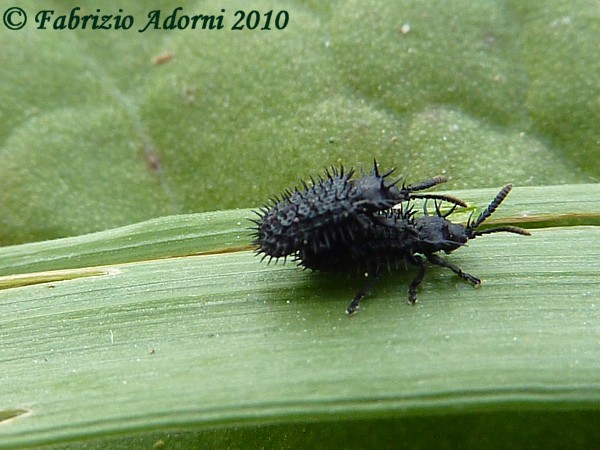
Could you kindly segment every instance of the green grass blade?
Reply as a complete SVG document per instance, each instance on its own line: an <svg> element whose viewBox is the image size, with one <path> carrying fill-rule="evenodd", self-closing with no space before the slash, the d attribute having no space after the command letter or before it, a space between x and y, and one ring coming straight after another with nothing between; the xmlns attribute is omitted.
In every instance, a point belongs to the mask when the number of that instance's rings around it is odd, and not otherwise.
<svg viewBox="0 0 600 450"><path fill-rule="evenodd" d="M3 448L89 442L93 448L172 446L263 446L271 434L279 437L269 442L299 448L307 442L304 430L323 447L364 442L364 437L351 438L344 429L351 424L368 434L370 422L386 439L398 438L398 417L412 425L422 417L443 417L441 428L450 433L449 418L460 417L458 433L468 433L486 415L495 419L494 428L510 430L516 416L528 430L546 422L546 429L569 437L575 422L585 443L593 439L600 411L600 226L569 226L533 230L530 237L500 234L479 238L447 258L485 281L478 290L442 268L429 269L414 308L405 303L412 272L389 275L365 301L358 315L348 318L343 311L363 281L307 273L293 265L261 265L249 250L107 265L93 276L0 290L0 444ZM593 186L581 191L575 208L568 201L555 201L547 191L535 195L545 202L537 211L545 218L547 210L558 217L585 216L597 221L597 214L584 197L599 190ZM518 221L524 206L535 203L516 189L500 210ZM514 445L515 433L495 437L489 426L487 438L498 444ZM199 248L212 239L201 223L197 228ZM427 446L433 437L411 435L415 445ZM239 212L223 212L224 222L237 224ZM537 438L541 446L556 443L550 433ZM483 208L493 195L486 195L476 205ZM61 255L60 241L54 241L54 255ZM87 253L96 244L80 242ZM67 250L77 255L77 244Z"/></svg>

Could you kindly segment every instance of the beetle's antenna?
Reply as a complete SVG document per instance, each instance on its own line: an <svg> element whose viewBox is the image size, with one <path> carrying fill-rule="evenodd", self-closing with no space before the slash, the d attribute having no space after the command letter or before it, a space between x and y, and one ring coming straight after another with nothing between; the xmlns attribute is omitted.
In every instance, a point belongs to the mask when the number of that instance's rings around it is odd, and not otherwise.
<svg viewBox="0 0 600 450"><path fill-rule="evenodd" d="M488 206L485 211L482 212L474 222L469 221L467 225L467 229L474 231L488 218L493 214L498 207L506 197L512 189L512 185L509 184L504 186Z"/></svg>
<svg viewBox="0 0 600 450"><path fill-rule="evenodd" d="M407 186L407 190L412 192L417 191L425 190L448 181L447 177L443 176L437 176L419 183L415 185L411 185Z"/></svg>
<svg viewBox="0 0 600 450"><path fill-rule="evenodd" d="M438 185L444 183L448 181L447 177L443 176L437 176L421 182L414 185L409 185L404 188L410 193L425 190ZM467 207L467 204L463 201L459 199L449 195L441 194L415 194L410 196L410 198L432 199L436 199L449 202L463 207Z"/></svg>
<svg viewBox="0 0 600 450"><path fill-rule="evenodd" d="M512 184L509 184L504 186L488 206L485 211L482 212L474 222L470 216L466 228L471 238L478 236L499 232L509 232L524 235L531 235L527 230L518 227L510 226L505 226L493 228L481 231L477 231L478 227L493 214L510 192L512 188Z"/></svg>
<svg viewBox="0 0 600 450"><path fill-rule="evenodd" d="M476 231L473 235L473 237L488 234L499 232L509 232L517 234L528 236L532 234L529 231L519 227L511 226L503 226L501 227L497 227L480 231Z"/></svg>

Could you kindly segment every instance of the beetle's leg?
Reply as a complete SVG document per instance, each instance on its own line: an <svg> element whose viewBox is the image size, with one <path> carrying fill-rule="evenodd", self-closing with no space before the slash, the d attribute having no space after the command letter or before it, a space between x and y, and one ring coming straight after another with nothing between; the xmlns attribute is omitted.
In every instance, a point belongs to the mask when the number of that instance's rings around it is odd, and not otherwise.
<svg viewBox="0 0 600 450"><path fill-rule="evenodd" d="M426 256L429 262L433 264L448 268L451 270L463 279L475 285L481 284L481 280L478 278L468 273L464 272L461 268L454 264L442 258L435 254L427 254Z"/></svg>
<svg viewBox="0 0 600 450"><path fill-rule="evenodd" d="M384 271L378 270L371 279L355 296L350 304L346 310L347 315L353 315L359 309L360 301L371 291L374 286L380 279Z"/></svg>
<svg viewBox="0 0 600 450"><path fill-rule="evenodd" d="M406 259L409 263L419 268L419 271L417 275L411 283L409 287L409 304L414 305L417 301L417 288L421 283L424 277L426 267L424 261L421 256L410 254Z"/></svg>

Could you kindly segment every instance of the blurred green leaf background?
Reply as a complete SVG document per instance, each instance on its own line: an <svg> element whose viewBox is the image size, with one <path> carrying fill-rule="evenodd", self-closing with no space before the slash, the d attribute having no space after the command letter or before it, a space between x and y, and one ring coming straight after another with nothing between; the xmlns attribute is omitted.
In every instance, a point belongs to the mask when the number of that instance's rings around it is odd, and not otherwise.
<svg viewBox="0 0 600 450"><path fill-rule="evenodd" d="M106 1L72 1L18 2L30 18L25 28L14 32L0 25L0 241L4 245L83 234L165 215L258 206L271 195L334 163L368 168L375 156L384 168L395 166L412 181L442 173L451 177L449 188L489 187L512 181L516 186L598 182L600 170L600 10L596 1L395 1L193 1L181 0L179 14L223 14L223 30L149 30L139 34L150 10L159 9L164 20L176 7L162 2ZM131 30L36 30L35 12L46 8L67 16L73 7L81 7L79 14L133 15L135 23ZM237 10L290 13L286 29L231 31ZM14 4L2 0L3 11Z"/></svg>

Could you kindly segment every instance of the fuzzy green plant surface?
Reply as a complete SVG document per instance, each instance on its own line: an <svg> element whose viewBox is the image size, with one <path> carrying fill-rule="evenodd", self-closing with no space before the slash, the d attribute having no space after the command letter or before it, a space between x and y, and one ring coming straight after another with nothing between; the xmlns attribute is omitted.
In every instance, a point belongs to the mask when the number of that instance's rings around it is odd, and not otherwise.
<svg viewBox="0 0 600 450"><path fill-rule="evenodd" d="M597 182L600 172L600 103L597 95L600 77L600 14L596 1L401 1L353 0L324 2L306 1L178 1L178 17L197 14L223 16L223 30L138 30L144 27L152 10L161 12L161 22L176 10L174 5L127 1L32 1L18 2L29 20L22 30L0 29L0 244L12 244L77 235L167 215L257 206L275 192L332 164L368 167L376 156L384 168L395 166L415 181L441 173L452 176L452 188L490 187L510 182L523 186ZM74 7L76 14L129 15L135 19L131 30L53 29L61 15L67 22ZM268 11L273 11L271 30L232 30L240 11L258 11L264 28ZM35 15L41 10L55 11L43 31ZM283 10L290 16L285 29L277 30L274 19ZM4 12L14 4L2 0L0 4Z"/></svg>
<svg viewBox="0 0 600 450"><path fill-rule="evenodd" d="M247 246L240 246L240 225L251 215L248 209L167 218L83 236L2 248L3 274L13 266L19 274L0 276L0 448L22 448L49 445L59 448L286 448L392 447L401 442L413 448L514 446L590 448L598 442L600 411L600 236L599 185L568 186L516 188L493 217L494 224L515 224L531 228L532 237L502 234L481 237L447 258L485 280L477 290L442 268L430 269L420 290L420 302L413 308L406 303L407 287L414 273L400 271L383 279L355 316L347 317L343 310L363 281L308 273L291 264L261 265ZM452 217L464 220L472 209L482 210L495 193L495 189L452 191L469 202L470 207ZM565 194L561 201L553 200L558 189Z"/></svg>

